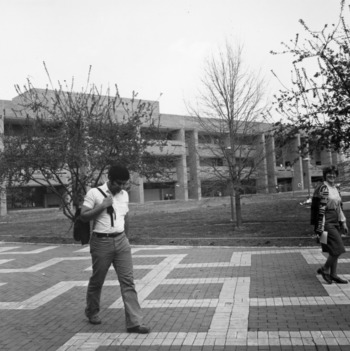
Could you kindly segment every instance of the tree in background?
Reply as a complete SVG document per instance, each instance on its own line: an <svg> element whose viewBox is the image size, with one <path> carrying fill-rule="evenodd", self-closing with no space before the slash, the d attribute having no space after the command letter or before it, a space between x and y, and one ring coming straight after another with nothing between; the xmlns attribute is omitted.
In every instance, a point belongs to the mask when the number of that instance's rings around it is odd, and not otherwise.
<svg viewBox="0 0 350 351"><path fill-rule="evenodd" d="M16 87L20 101L16 115L26 120L20 133L9 130L4 137L4 149L0 154L0 179L8 186L28 184L32 182L49 189L60 198L64 214L73 221L76 209L80 207L83 198L89 187L94 187L102 183L102 178L111 164L118 163L125 165L129 170L147 178L154 178L160 175L160 170L167 169L167 157L158 158L146 150L151 146L158 145L162 148L163 142L158 131L158 122L153 116L154 104L136 99L135 92L131 99L127 100L120 97L117 87L115 94L111 97L109 89L104 96L94 85L89 86L89 79L86 88L79 92L73 92L73 82L70 88L59 83L59 89L36 89L29 80L23 89Z"/></svg>
<svg viewBox="0 0 350 351"><path fill-rule="evenodd" d="M326 24L321 31L311 30L303 20L299 20L304 30L304 39L298 35L290 44L284 44L285 49L283 53L292 55L293 59L292 83L291 88L284 87L276 97L275 103L276 109L284 118L276 124L277 130L285 140L299 133L305 137L299 151L303 154L307 154L316 149L327 149L335 151L343 151L350 148L350 126L349 122L350 112L350 29L349 22L345 17L350 14L349 8L345 0L341 0L339 23L330 25Z"/></svg>
<svg viewBox="0 0 350 351"><path fill-rule="evenodd" d="M264 171L262 166L266 156L264 145L264 132L267 132L267 125L262 122L261 114L266 108L264 97L264 82L259 76L254 74L244 67L241 46L234 49L227 42L224 50L220 51L218 56L212 55L206 62L202 83L196 106L189 106L189 112L196 117L203 133L199 138L199 155L208 161L206 167L201 167L203 178L209 179L213 184L218 183L230 187L231 200L234 196L235 202L231 201L232 217L235 206L235 216L238 228L242 223L241 206L241 194L244 190L244 183L249 183L252 178L256 179L262 176Z"/></svg>

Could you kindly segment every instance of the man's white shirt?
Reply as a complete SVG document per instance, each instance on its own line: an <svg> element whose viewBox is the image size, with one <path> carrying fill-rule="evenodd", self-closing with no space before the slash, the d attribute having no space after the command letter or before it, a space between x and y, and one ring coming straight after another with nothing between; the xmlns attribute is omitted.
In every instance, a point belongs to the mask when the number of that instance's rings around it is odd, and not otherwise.
<svg viewBox="0 0 350 351"><path fill-rule="evenodd" d="M129 210L128 204L129 202L129 197L128 193L124 190L122 190L114 196L108 189L107 183L106 183L99 187L107 196L110 195L113 197L113 207L115 212L114 223L114 227L111 226L111 218L106 209L96 218L94 219L93 224L93 231L101 233L112 233L117 232L119 233L124 231L125 220L124 219ZM102 203L105 197L101 193L97 188L91 188L87 193L84 199L83 205L91 209Z"/></svg>

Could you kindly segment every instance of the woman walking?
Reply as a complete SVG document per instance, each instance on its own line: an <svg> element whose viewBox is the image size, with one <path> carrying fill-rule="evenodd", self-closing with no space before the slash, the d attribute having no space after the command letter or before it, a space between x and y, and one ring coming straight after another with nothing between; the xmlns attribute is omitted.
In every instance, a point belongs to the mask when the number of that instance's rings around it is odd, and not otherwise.
<svg viewBox="0 0 350 351"><path fill-rule="evenodd" d="M315 233L319 236L321 243L323 252L328 252L329 255L325 264L317 270L317 273L322 275L323 279L330 285L333 281L339 284L346 284L349 282L341 278L337 275L337 265L339 256L346 251L341 236L341 229L344 234L348 233L348 229L345 216L342 210L341 196L335 184L336 177L338 176L338 169L334 166L330 166L323 169L323 175L324 183L317 189L315 194L317 201L313 209L313 223L315 226Z"/></svg>

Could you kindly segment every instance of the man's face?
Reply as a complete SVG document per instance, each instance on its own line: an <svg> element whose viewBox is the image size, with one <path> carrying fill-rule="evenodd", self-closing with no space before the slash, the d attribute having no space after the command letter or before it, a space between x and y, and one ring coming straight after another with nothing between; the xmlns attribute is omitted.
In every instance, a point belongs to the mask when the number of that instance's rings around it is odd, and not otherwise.
<svg viewBox="0 0 350 351"><path fill-rule="evenodd" d="M120 192L122 190L126 188L128 184L128 181L122 180L111 180L110 178L108 185L109 190L113 193L111 194L116 194Z"/></svg>

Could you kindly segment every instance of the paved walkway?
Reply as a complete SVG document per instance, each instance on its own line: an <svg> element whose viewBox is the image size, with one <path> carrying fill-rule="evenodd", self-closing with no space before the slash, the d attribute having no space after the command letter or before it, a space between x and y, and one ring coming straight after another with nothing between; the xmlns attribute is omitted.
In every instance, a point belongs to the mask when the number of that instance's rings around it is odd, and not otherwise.
<svg viewBox="0 0 350 351"><path fill-rule="evenodd" d="M144 311L145 321L153 330L149 335L126 334L125 330L124 313L117 280L113 271L109 272L102 295L102 325L90 325L84 316L86 286L91 272L91 261L88 248L76 245L59 246L16 243L0 243L0 350L43 351L99 350L138 351L155 350L167 351L184 350L198 351L221 350L350 350L350 285L325 285L315 271L326 260L318 248L290 248L286 249L207 247L133 247L135 275L139 299ZM350 279L350 253L342 256L339 265L340 276Z"/></svg>

